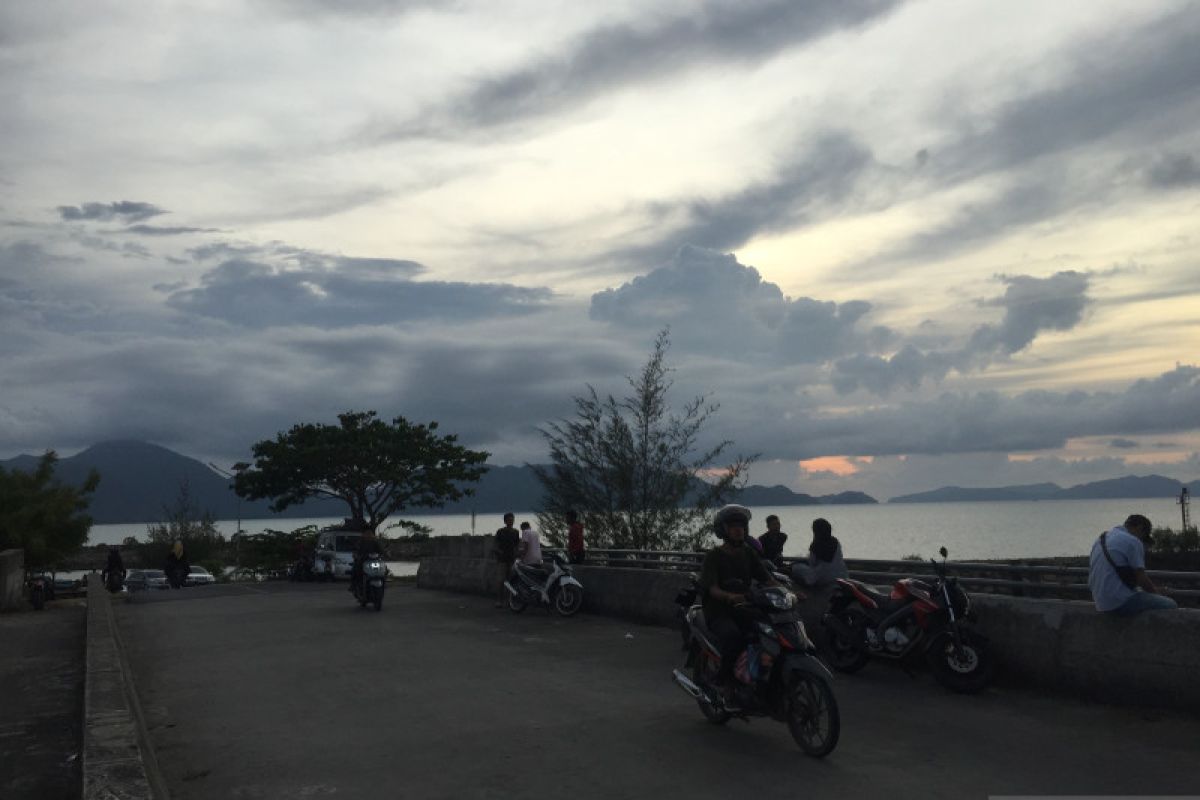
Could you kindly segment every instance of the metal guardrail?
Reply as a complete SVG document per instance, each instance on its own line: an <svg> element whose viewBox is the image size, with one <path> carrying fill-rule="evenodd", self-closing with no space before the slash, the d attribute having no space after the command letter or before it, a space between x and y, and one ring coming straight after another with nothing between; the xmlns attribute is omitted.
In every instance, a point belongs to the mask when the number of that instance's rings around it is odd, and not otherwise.
<svg viewBox="0 0 1200 800"><path fill-rule="evenodd" d="M1087 584L1088 567L948 561L948 569L966 587L977 592L1022 596L1069 599L1090 599L1090 591ZM588 549L587 565L692 572L700 567L704 554L695 552L606 549ZM896 560L846 559L846 563L852 578L870 583L890 584L901 577L927 577L935 574L929 561ZM1147 573L1157 585L1168 590L1172 597L1186 605L1200 605L1200 572L1151 570ZM782 566L789 569L796 559L784 558Z"/></svg>

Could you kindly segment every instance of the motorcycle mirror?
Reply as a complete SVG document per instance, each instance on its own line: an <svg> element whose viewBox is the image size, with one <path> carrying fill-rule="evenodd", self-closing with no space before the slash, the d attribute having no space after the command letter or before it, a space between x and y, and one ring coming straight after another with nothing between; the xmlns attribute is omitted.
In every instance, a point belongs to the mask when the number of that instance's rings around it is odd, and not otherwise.
<svg viewBox="0 0 1200 800"><path fill-rule="evenodd" d="M948 552L946 547L942 546L939 550L940 555L944 558L948 558Z"/></svg>

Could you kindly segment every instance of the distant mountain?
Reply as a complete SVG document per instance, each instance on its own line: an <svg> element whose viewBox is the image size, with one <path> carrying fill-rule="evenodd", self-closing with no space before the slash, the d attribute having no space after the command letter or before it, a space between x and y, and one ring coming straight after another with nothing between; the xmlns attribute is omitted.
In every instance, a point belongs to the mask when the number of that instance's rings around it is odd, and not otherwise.
<svg viewBox="0 0 1200 800"><path fill-rule="evenodd" d="M1178 496L1185 485L1179 481L1157 475L1140 477L1131 476L1079 485L1062 491L1058 498L1065 499L1128 498L1146 498Z"/></svg>
<svg viewBox="0 0 1200 800"><path fill-rule="evenodd" d="M96 524L147 522L160 521L166 519L166 508L173 506L179 494L181 484L186 481L193 506L220 519L235 519L239 512L239 499L231 490L229 481L201 462L154 444L127 440L99 443L73 456L61 458L56 467L56 477L67 484L81 485L92 468L99 472L101 480L89 506L89 512ZM266 501L240 501L241 518L342 516L339 506L326 504L324 510L304 506L278 516L270 512ZM31 469L40 457L23 455L0 464L5 468Z"/></svg>
<svg viewBox="0 0 1200 800"><path fill-rule="evenodd" d="M311 500L277 515L270 512L266 501L240 501L230 487L230 482L202 462L157 445L129 440L100 443L73 456L59 459L55 475L66 484L81 485L93 467L102 477L88 510L97 524L154 522L166 519L166 509L174 505L182 483L186 481L193 505L219 519L250 519L341 518L347 513L343 503L327 499ZM543 490L530 466L492 466L475 488L473 495L439 509L414 509L407 513L501 514L505 511L525 511L542 507ZM827 503L875 503L874 499L857 491L819 497L797 493L783 486L748 486L743 490L739 501L754 506L817 505ZM21 455L0 463L0 468L32 470L40 457Z"/></svg>
<svg viewBox="0 0 1200 800"><path fill-rule="evenodd" d="M857 491L846 491L830 495L823 495L819 497L823 505L858 504L877 504L878 502L875 498L865 493Z"/></svg>
<svg viewBox="0 0 1200 800"><path fill-rule="evenodd" d="M1034 500L1047 499L1064 490L1053 482L1029 485L992 488L970 488L954 486L943 487L929 491L893 497L887 502L894 503L978 501L1017 500Z"/></svg>
<svg viewBox="0 0 1200 800"><path fill-rule="evenodd" d="M1064 489L1053 483L991 488L969 488L950 486L930 491L893 497L888 503L1031 500L1149 498L1178 496L1183 487L1189 485L1176 480L1156 475L1146 476L1131 476L1082 484Z"/></svg>
<svg viewBox="0 0 1200 800"><path fill-rule="evenodd" d="M873 504L878 501L864 493L851 491L831 495L815 496L796 492L783 485L767 486L751 485L744 488L734 496L736 501L748 506L799 506L841 504Z"/></svg>

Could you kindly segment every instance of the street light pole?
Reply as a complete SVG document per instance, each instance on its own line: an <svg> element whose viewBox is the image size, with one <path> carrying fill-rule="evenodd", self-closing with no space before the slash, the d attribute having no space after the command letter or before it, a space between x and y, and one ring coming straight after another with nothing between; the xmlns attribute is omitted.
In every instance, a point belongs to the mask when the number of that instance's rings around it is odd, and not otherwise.
<svg viewBox="0 0 1200 800"><path fill-rule="evenodd" d="M232 467L232 472L224 469L211 462L207 462L209 466L220 475L234 482L237 479L235 473L238 474L249 468L249 464L242 462L235 463ZM242 499L239 493L237 496L237 527L236 534L242 534L241 517L241 505ZM234 488L233 484L231 481L230 488Z"/></svg>

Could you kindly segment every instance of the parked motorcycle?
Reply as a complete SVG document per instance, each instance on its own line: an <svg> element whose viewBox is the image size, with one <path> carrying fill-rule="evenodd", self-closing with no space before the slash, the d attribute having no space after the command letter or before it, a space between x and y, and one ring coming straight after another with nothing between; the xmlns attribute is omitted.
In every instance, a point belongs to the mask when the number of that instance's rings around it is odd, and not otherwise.
<svg viewBox="0 0 1200 800"><path fill-rule="evenodd" d="M528 605L540 605L551 607L563 616L571 616L579 610L583 601L583 586L573 575L573 569L560 554L551 553L549 566L525 565L515 561L509 576L504 585L508 593L508 607L515 613L521 613Z"/></svg>
<svg viewBox="0 0 1200 800"><path fill-rule="evenodd" d="M683 648L687 653L683 668L672 671L675 682L698 703L701 713L713 724L723 724L732 717L766 716L787 723L793 739L806 754L820 758L835 750L840 734L840 713L831 685L832 674L818 658L815 647L807 635L799 613L796 595L784 587L755 588L747 594L748 603L738 608L753 620L754 631L739 657L735 671L736 683L727 702L715 685L722 658L714 635L706 627L702 607L695 603L698 591L694 584L675 598L682 611Z"/></svg>
<svg viewBox="0 0 1200 800"><path fill-rule="evenodd" d="M387 571L387 567L377 553L373 557L363 559L360 576L352 582L354 598L359 602L360 607L365 607L369 602L377 612L382 608Z"/></svg>
<svg viewBox="0 0 1200 800"><path fill-rule="evenodd" d="M976 693L986 687L993 677L994 661L987 639L967 624L974 618L970 597L955 577L947 575L945 562L947 550L941 547L942 562L931 559L936 575L932 582L915 578L904 578L896 581L888 595L859 581L839 578L822 621L832 666L841 672L852 673L862 669L872 656L902 661L924 654L938 682L957 693Z"/></svg>
<svg viewBox="0 0 1200 800"><path fill-rule="evenodd" d="M316 580L317 576L314 567L314 562L311 556L305 555L299 558L288 567L287 573L289 580L293 581L310 582Z"/></svg>

